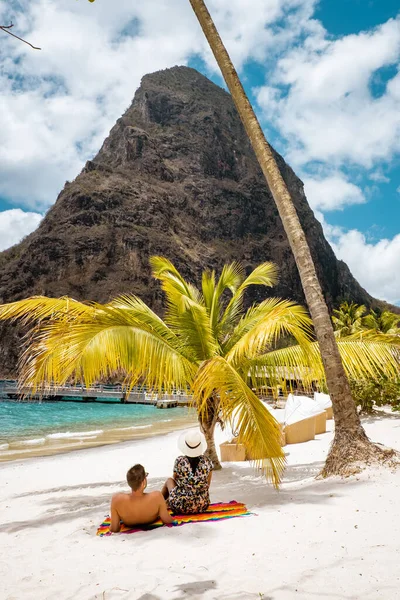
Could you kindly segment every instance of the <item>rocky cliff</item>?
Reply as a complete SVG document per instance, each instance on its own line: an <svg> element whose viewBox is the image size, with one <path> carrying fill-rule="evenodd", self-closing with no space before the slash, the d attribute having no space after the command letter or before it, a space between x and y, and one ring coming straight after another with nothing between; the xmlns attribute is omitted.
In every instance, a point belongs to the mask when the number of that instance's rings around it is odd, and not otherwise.
<svg viewBox="0 0 400 600"><path fill-rule="evenodd" d="M239 260L250 270L262 261L271 260L279 264L280 282L273 291L254 289L248 301L259 299L268 293L305 302L294 260L276 208L229 94L192 68L176 67L144 77L129 109L117 122L96 157L87 163L81 174L72 183L68 182L37 230L19 244L0 254L0 302L7 302L37 294L53 296L70 295L78 299L105 301L122 292L131 292L139 295L157 310L162 309L162 299L158 285L151 280L148 259L151 254L165 254L190 279L198 281L201 271L207 267L219 269L226 261ZM289 188L308 239L327 302L331 306L346 297L369 306L373 300L359 285L343 262L337 260L307 202L302 183L281 157L277 155L282 174ZM0 372L15 362L15 346L4 329L0 360Z"/></svg>

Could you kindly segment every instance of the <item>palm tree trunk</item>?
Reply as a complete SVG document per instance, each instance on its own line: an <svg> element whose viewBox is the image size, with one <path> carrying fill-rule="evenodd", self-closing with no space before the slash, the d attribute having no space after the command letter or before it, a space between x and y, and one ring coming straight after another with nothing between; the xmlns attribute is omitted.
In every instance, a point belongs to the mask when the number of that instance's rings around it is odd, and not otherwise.
<svg viewBox="0 0 400 600"><path fill-rule="evenodd" d="M216 400L213 398L209 398L207 413L199 415L199 422L201 430L205 437L207 444L207 448L205 455L212 461L214 470L218 470L222 469L216 450L214 437L215 427L218 421L218 408Z"/></svg>
<svg viewBox="0 0 400 600"><path fill-rule="evenodd" d="M335 421L335 437L322 474L348 474L350 462L385 458L387 453L369 441L362 426L352 397L348 380L340 356L327 306L325 302L305 235L288 190L280 172L271 148L266 140L255 114L233 65L203 0L189 0L215 57L231 94L276 204L297 265L306 299L314 325L324 367L329 391L332 399Z"/></svg>

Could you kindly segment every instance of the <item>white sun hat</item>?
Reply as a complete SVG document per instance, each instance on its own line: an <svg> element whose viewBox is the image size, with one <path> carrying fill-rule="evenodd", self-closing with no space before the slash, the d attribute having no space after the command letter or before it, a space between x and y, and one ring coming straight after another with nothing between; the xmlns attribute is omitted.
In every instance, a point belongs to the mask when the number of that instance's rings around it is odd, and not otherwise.
<svg viewBox="0 0 400 600"><path fill-rule="evenodd" d="M202 455L205 451L207 446L205 438L203 434L198 430L188 430L180 435L178 442L178 447L182 454L189 457L198 457Z"/></svg>

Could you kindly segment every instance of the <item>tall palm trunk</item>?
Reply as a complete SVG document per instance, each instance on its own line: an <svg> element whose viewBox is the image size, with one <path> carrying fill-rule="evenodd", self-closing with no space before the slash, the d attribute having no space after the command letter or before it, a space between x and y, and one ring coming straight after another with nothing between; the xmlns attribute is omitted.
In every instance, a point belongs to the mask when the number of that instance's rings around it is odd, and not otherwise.
<svg viewBox="0 0 400 600"><path fill-rule="evenodd" d="M335 437L324 468L324 474L348 473L350 463L361 460L371 460L388 456L380 448L370 443L361 425L351 393L349 383L339 353L328 309L324 299L306 238L288 190L280 172L271 148L268 144L239 78L203 0L190 0L191 4L220 68L233 99L275 201L297 265L306 299L314 325L324 367L329 391L332 399L335 421Z"/></svg>

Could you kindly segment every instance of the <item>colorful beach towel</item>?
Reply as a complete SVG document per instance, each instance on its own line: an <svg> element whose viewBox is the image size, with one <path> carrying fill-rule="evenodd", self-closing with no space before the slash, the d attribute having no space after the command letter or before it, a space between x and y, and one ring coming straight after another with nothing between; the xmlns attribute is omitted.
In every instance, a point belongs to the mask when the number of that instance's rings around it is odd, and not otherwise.
<svg viewBox="0 0 400 600"><path fill-rule="evenodd" d="M235 501L227 503L220 503L210 504L207 510L203 513L188 515L174 515L175 523L171 526L180 526L189 523L215 521L244 516L248 516L254 513L248 512L246 505ZM130 528L121 523L121 533L125 533L129 534L141 531L149 531L164 526L160 519L151 524L136 526ZM110 517L108 516L100 526L97 531L97 535L101 537L111 535L110 528Z"/></svg>

